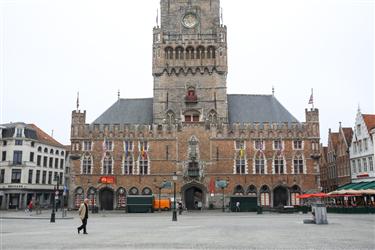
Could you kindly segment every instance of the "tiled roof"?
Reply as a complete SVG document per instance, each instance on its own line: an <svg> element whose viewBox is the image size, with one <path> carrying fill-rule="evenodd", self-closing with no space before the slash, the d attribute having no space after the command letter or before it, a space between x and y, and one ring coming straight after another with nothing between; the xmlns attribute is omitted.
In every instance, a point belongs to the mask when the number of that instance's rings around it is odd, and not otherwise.
<svg viewBox="0 0 375 250"><path fill-rule="evenodd" d="M349 146L351 145L352 138L353 136L353 132L352 128L342 128L345 138L346 141Z"/></svg>
<svg viewBox="0 0 375 250"><path fill-rule="evenodd" d="M362 115L365 123L367 127L369 133L374 127L375 129L375 115L369 114L364 114Z"/></svg>
<svg viewBox="0 0 375 250"><path fill-rule="evenodd" d="M280 103L273 95L228 95L228 103L229 119L229 123L240 123L263 122L298 122L298 120L286 109Z"/></svg>
<svg viewBox="0 0 375 250"><path fill-rule="evenodd" d="M152 124L153 120L153 98L147 98L145 99L120 99L109 108L100 116L92 123L94 124Z"/></svg>
<svg viewBox="0 0 375 250"><path fill-rule="evenodd" d="M34 124L28 124L28 127L30 127L35 130L37 135L38 141L39 141L46 144L53 146L59 147L63 147L63 145L58 142L53 138L46 133Z"/></svg>
<svg viewBox="0 0 375 250"><path fill-rule="evenodd" d="M332 143L333 150L335 150L336 151L338 143L339 135L339 133L335 133L331 132L329 135L329 137Z"/></svg>

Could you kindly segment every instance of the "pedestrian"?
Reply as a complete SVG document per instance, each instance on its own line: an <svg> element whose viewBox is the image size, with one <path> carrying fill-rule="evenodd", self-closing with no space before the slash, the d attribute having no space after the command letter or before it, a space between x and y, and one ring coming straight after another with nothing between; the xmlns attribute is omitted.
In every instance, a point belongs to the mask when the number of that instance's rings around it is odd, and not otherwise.
<svg viewBox="0 0 375 250"><path fill-rule="evenodd" d="M86 229L88 217L88 204L89 200L90 199L86 198L84 199L84 203L81 204L79 210L78 210L81 221L82 219L82 224L81 226L77 228L78 233L78 235L83 228L83 234L88 234Z"/></svg>
<svg viewBox="0 0 375 250"><path fill-rule="evenodd" d="M236 203L236 212L240 212L240 203L238 200Z"/></svg>
<svg viewBox="0 0 375 250"><path fill-rule="evenodd" d="M183 210L183 206L181 200L178 204L179 215L181 215Z"/></svg>

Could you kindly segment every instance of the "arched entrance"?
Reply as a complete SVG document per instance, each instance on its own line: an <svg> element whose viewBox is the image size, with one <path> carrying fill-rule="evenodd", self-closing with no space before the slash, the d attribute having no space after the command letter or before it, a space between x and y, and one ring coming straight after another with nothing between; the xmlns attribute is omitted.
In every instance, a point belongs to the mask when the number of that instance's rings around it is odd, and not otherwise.
<svg viewBox="0 0 375 250"><path fill-rule="evenodd" d="M199 209L199 205L203 206L203 192L201 188L194 186L191 187L185 190L184 195L185 207L189 210L195 210Z"/></svg>
<svg viewBox="0 0 375 250"><path fill-rule="evenodd" d="M288 192L287 188L280 186L279 186L274 189L273 200L273 207L284 206L286 206L288 202Z"/></svg>
<svg viewBox="0 0 375 250"><path fill-rule="evenodd" d="M100 208L106 210L113 210L114 197L114 193L112 189L106 188L102 188L99 193L100 203Z"/></svg>

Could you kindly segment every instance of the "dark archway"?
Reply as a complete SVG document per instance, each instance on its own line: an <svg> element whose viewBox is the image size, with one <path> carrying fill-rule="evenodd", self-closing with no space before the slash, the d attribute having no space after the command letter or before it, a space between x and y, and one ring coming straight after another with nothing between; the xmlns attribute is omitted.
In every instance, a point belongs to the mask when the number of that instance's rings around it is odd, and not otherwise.
<svg viewBox="0 0 375 250"><path fill-rule="evenodd" d="M287 188L280 186L279 186L274 189L273 198L273 207L284 206L286 206L288 202L288 192Z"/></svg>
<svg viewBox="0 0 375 250"><path fill-rule="evenodd" d="M203 191L199 187L193 186L185 190L184 194L185 206L188 210L197 210L200 203L201 207L203 203Z"/></svg>
<svg viewBox="0 0 375 250"><path fill-rule="evenodd" d="M99 195L100 199L100 203L101 209L108 210L113 210L114 197L114 193L112 189L107 188L103 188L102 190L101 188Z"/></svg>

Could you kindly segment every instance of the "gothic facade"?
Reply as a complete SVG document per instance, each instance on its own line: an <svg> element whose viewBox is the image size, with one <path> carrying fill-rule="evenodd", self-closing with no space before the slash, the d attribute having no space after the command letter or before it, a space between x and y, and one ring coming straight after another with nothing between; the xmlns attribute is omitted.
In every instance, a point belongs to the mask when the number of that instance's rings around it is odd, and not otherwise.
<svg viewBox="0 0 375 250"><path fill-rule="evenodd" d="M172 190L161 184L172 181L172 175L177 175L177 199L182 201L188 209L193 209L196 202L201 202L204 207L221 207L222 192L226 196L237 195L258 197L258 204L264 206L290 205L299 204L298 193L319 191L319 180L319 110L311 109L305 111L305 122L300 122L283 107L273 95L232 95L227 93L227 28L222 23L220 16L220 0L161 0L161 25L153 28L153 62L154 94L153 98L137 99L119 99L91 124L86 122L86 111L76 110L72 112L71 138L71 173L74 177L71 185L72 205L77 206L83 197L88 196L92 202L104 209L116 209L126 207L126 195L137 195L158 194L160 189L162 197L172 197ZM220 188L214 185L219 180L226 184Z"/></svg>

